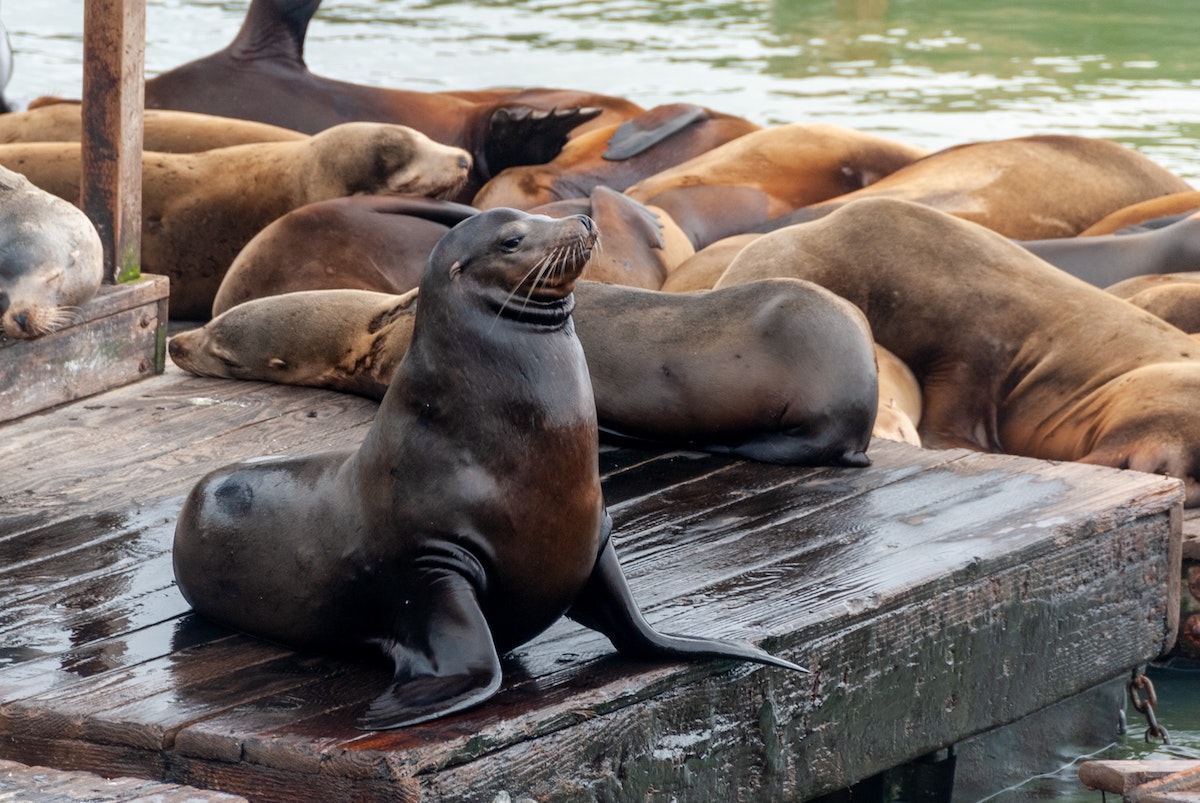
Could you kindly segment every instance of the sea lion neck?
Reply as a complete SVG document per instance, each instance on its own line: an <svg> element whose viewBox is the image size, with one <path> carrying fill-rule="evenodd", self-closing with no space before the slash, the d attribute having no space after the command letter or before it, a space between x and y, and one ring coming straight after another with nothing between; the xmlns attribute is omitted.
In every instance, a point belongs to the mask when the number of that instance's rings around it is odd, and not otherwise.
<svg viewBox="0 0 1200 803"><path fill-rule="evenodd" d="M559 328L565 325L574 309L575 303L573 292L559 298L538 299L520 290L511 291L496 287L493 292L480 293L480 304L486 310L494 314L498 318L539 327Z"/></svg>

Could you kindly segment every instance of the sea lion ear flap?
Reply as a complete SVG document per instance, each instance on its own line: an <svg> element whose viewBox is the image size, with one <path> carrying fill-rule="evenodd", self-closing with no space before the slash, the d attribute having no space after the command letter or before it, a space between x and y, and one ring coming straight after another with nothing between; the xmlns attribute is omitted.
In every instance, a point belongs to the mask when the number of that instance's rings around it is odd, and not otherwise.
<svg viewBox="0 0 1200 803"><path fill-rule="evenodd" d="M383 646L397 667L393 683L373 702L358 723L359 727L370 730L392 729L420 723L471 707L493 696L501 685L501 668L489 627L478 605L474 589L462 575L446 569L425 571L418 589L414 589L416 604L405 606L402 620L397 622L394 640Z"/></svg>

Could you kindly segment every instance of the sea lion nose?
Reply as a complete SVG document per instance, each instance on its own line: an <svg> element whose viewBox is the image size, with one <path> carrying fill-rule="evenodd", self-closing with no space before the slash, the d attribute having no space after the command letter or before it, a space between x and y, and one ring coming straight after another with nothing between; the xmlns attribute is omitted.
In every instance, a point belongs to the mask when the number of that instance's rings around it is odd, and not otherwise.
<svg viewBox="0 0 1200 803"><path fill-rule="evenodd" d="M469 170L471 167L471 159L469 155L464 154L459 156L458 163L459 168L465 170Z"/></svg>
<svg viewBox="0 0 1200 803"><path fill-rule="evenodd" d="M28 313L22 312L13 316L14 323L24 332L29 333L28 320Z"/></svg>
<svg viewBox="0 0 1200 803"><path fill-rule="evenodd" d="M589 217L585 215L577 215L578 218L588 233L592 233L595 232L595 225L593 220Z"/></svg>

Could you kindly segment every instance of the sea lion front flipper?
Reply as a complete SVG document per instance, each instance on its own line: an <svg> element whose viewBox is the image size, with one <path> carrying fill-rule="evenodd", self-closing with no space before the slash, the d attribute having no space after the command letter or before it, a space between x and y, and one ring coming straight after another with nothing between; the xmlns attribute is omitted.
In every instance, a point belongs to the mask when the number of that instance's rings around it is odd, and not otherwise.
<svg viewBox="0 0 1200 803"><path fill-rule="evenodd" d="M604 634L623 655L641 659L662 659L708 657L741 659L785 668L807 673L808 669L772 655L752 645L707 638L683 636L659 633L646 622L632 595L610 540L602 550L590 578L566 615L581 624Z"/></svg>
<svg viewBox="0 0 1200 803"><path fill-rule="evenodd" d="M396 670L393 682L384 693L374 700L357 724L364 729L375 730L398 728L426 721L468 708L493 696L501 685L501 668L489 627L478 605L474 589L463 576L452 571L436 569L425 573L419 597L406 607L402 618L397 622L396 635L383 649L394 661Z"/></svg>

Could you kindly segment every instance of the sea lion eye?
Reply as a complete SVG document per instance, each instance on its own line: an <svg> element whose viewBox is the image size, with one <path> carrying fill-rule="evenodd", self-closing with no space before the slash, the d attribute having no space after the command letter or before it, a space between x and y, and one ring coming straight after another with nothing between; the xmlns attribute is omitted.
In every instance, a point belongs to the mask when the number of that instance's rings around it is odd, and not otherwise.
<svg viewBox="0 0 1200 803"><path fill-rule="evenodd" d="M516 250L520 245L523 239L523 235L517 235L503 240L500 244L501 249L510 253Z"/></svg>

